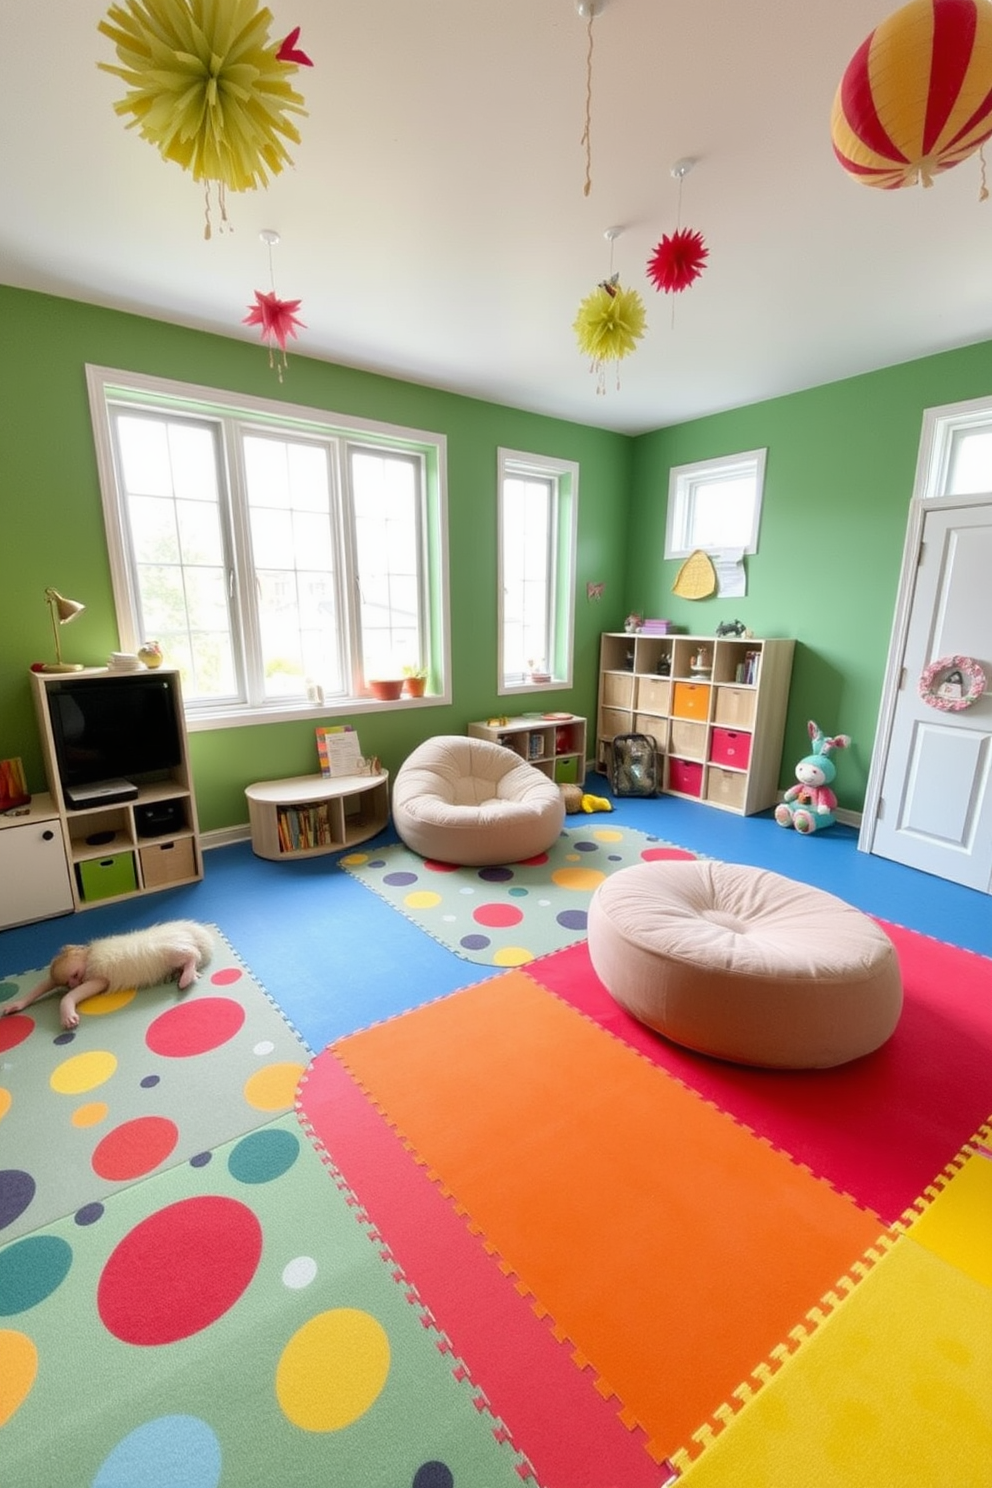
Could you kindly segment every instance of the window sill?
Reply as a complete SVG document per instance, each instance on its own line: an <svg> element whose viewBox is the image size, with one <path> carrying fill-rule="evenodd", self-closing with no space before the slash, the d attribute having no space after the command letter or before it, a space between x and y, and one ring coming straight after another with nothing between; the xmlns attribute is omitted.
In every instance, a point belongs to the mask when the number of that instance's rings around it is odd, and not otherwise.
<svg viewBox="0 0 992 1488"><path fill-rule="evenodd" d="M382 701L367 697L338 700L321 704L306 703L262 709L244 707L236 709L186 709L186 723L189 734L225 729L282 723L311 721L315 724L328 719L406 710L450 704L450 697L446 695L429 695L418 698L404 697L394 701Z"/></svg>
<svg viewBox="0 0 992 1488"><path fill-rule="evenodd" d="M572 683L562 679L553 679L546 683L536 683L530 682L518 683L505 683L498 688L497 696L501 696L558 692L569 689Z"/></svg>

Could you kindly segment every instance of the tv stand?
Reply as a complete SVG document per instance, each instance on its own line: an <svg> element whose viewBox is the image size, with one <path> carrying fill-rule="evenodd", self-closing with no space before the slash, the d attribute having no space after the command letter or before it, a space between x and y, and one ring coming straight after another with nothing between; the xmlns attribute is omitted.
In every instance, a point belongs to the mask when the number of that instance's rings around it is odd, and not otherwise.
<svg viewBox="0 0 992 1488"><path fill-rule="evenodd" d="M179 737L179 763L171 769L66 787L61 778L51 714L51 693L65 679L57 674L29 673L40 734L45 771L53 809L62 832L74 911L200 880L204 875L182 703L180 675L175 669L161 668L156 673L172 690ZM103 680L113 674L103 667L74 673L74 681ZM146 828L149 815L170 821L168 835L151 835Z"/></svg>

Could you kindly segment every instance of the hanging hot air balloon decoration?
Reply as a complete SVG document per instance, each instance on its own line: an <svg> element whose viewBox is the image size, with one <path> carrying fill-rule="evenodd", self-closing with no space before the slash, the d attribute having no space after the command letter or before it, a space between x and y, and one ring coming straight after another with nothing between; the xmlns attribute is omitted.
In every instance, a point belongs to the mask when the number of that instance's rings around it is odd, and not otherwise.
<svg viewBox="0 0 992 1488"><path fill-rule="evenodd" d="M831 134L834 151L842 167L862 184L893 190L917 184L930 188L936 175L969 158L992 134L992 7L987 0L912 0L881 23L858 48L845 71L837 91L831 115Z"/></svg>

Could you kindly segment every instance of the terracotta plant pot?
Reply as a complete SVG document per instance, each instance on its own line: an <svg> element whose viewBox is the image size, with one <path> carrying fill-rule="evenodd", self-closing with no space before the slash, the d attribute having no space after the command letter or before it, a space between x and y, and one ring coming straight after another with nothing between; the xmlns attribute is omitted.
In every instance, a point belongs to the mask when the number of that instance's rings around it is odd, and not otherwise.
<svg viewBox="0 0 992 1488"><path fill-rule="evenodd" d="M403 679L370 679L368 685L374 697L379 700L397 700L401 697L403 685Z"/></svg>
<svg viewBox="0 0 992 1488"><path fill-rule="evenodd" d="M407 696L412 697L420 697L424 696L426 683L426 678L420 677L407 677L404 681L404 690Z"/></svg>

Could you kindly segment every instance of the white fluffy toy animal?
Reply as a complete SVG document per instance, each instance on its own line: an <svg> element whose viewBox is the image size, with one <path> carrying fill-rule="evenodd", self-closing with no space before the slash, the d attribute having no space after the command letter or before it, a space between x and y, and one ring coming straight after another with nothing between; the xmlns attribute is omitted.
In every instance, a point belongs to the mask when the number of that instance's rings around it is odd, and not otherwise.
<svg viewBox="0 0 992 1488"><path fill-rule="evenodd" d="M188 989L213 954L214 942L210 931L203 924L181 919L94 940L87 945L67 945L53 958L48 976L29 993L0 1007L0 1016L16 1013L55 990L64 989L60 1005L62 1027L72 1029L79 1025L78 1003L101 993L152 986L176 978L180 990Z"/></svg>

